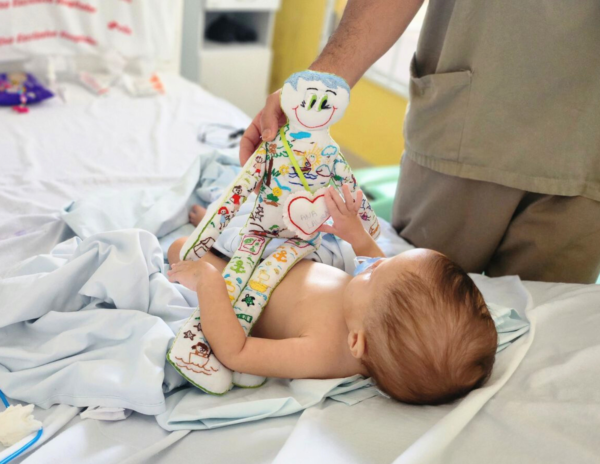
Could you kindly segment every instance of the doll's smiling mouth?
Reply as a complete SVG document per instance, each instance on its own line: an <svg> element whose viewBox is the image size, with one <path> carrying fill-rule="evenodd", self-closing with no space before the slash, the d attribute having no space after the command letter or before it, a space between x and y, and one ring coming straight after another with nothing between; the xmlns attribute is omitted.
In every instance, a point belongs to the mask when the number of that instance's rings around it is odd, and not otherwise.
<svg viewBox="0 0 600 464"><path fill-rule="evenodd" d="M314 126L309 126L303 123L300 119L297 112L298 106L294 108L295 114L298 121L299 123L305 127L310 129L322 127L329 123L331 120L334 114L337 109L334 105L333 110L330 116L327 121L320 125Z"/></svg>

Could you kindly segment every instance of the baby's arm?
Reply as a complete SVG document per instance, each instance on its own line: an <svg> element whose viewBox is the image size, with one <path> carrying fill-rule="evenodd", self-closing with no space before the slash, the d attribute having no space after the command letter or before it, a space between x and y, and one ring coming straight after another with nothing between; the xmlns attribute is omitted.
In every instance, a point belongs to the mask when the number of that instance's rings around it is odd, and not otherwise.
<svg viewBox="0 0 600 464"><path fill-rule="evenodd" d="M356 180L348 163L340 152L334 161L332 181L340 188L345 184L349 186L351 192L354 194L359 190ZM372 237L376 239L380 233L380 229L378 219L367 199L363 196L358 205L357 213L364 227Z"/></svg>
<svg viewBox="0 0 600 464"><path fill-rule="evenodd" d="M325 195L325 201L330 214L334 222L333 226L323 225L318 231L333 234L350 243L354 251L357 256L378 257L386 257L373 238L364 228L359 215L360 210L363 199L363 193L359 189L354 201L349 184L343 184L342 191L344 195L344 200L333 187L329 187Z"/></svg>
<svg viewBox="0 0 600 464"><path fill-rule="evenodd" d="M287 378L317 378L326 377L331 370L329 364L322 354L324 349L311 337L301 337L279 340L275 340L247 337L231 308L231 304L223 278L217 269L207 263L199 262L197 273L199 277L196 286L199 302L202 330L218 360L231 370L259 376Z"/></svg>

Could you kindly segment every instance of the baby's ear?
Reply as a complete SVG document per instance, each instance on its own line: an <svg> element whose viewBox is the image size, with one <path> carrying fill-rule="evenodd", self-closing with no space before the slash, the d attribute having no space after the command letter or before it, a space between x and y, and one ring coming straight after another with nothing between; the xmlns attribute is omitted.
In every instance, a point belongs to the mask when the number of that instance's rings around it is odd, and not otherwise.
<svg viewBox="0 0 600 464"><path fill-rule="evenodd" d="M361 329L355 329L349 332L348 339L348 344L351 352L354 357L358 359L361 359L365 352L366 348L366 341L364 331Z"/></svg>

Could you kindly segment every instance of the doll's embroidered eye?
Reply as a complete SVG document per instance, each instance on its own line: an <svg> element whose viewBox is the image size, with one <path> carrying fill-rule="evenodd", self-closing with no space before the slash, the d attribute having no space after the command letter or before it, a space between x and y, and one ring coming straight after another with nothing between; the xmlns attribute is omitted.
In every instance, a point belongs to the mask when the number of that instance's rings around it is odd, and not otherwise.
<svg viewBox="0 0 600 464"><path fill-rule="evenodd" d="M317 100L317 96L316 95L312 95L308 106L308 110L311 110L314 106Z"/></svg>
<svg viewBox="0 0 600 464"><path fill-rule="evenodd" d="M321 100L320 105L319 103L318 111L320 111L323 109L328 109L331 107L327 104L328 100L328 96L326 94Z"/></svg>

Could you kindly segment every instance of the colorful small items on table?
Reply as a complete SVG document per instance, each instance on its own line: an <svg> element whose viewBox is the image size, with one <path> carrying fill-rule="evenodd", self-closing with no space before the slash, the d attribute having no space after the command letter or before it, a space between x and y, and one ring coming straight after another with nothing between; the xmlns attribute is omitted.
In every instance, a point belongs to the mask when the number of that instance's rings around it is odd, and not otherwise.
<svg viewBox="0 0 600 464"><path fill-rule="evenodd" d="M10 106L16 113L27 113L29 110L28 105L40 102L54 96L54 94L47 89L32 75L28 73L15 72L11 73L0 73L0 106Z"/></svg>

